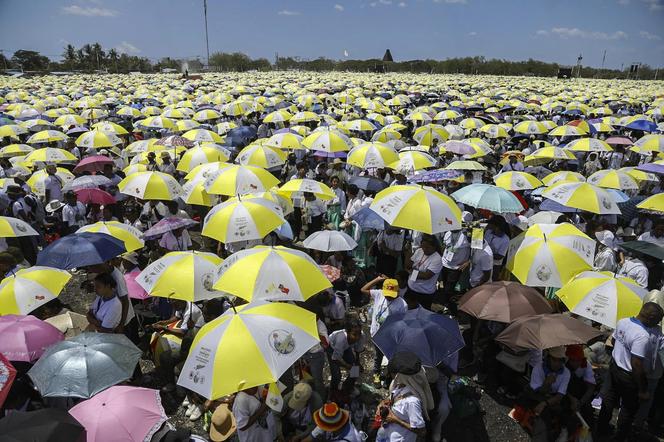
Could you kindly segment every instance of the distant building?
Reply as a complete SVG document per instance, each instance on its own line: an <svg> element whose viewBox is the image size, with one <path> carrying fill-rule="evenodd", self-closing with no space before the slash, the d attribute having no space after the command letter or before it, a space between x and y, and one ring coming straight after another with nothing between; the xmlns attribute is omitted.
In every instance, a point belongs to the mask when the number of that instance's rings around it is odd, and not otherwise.
<svg viewBox="0 0 664 442"><path fill-rule="evenodd" d="M382 59L383 62L392 62L394 61L391 53L390 48L386 49L385 53Z"/></svg>

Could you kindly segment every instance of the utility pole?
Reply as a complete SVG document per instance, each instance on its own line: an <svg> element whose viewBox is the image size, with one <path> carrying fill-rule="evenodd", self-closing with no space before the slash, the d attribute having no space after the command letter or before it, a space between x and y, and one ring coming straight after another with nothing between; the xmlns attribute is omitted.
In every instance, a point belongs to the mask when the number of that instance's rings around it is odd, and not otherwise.
<svg viewBox="0 0 664 442"><path fill-rule="evenodd" d="M601 68L604 69L606 54L606 48L603 53L602 63Z"/></svg>
<svg viewBox="0 0 664 442"><path fill-rule="evenodd" d="M581 68L581 60L583 59L582 54L579 54L578 58L577 59L577 79L580 78Z"/></svg>
<svg viewBox="0 0 664 442"><path fill-rule="evenodd" d="M210 61L209 46L208 33L207 12L207 0L203 0L204 9L205 29L206 48L207 60L207 65L209 69Z"/></svg>

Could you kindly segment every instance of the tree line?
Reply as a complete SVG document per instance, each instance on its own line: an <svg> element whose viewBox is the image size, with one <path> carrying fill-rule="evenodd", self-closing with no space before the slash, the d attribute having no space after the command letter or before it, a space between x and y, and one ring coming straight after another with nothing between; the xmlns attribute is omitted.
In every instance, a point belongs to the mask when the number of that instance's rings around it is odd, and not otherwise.
<svg viewBox="0 0 664 442"><path fill-rule="evenodd" d="M501 59L488 59L482 56L454 58L439 60L428 59L391 62L384 62L380 59L352 60L335 60L323 57L311 60L307 60L296 57L278 57L273 64L266 58L254 59L241 52L228 53L216 52L211 55L207 69L213 71L231 71L235 72L254 71L287 70L377 72L401 72L443 74L474 74L520 76L555 76L562 65L530 59L523 61L513 61ZM77 48L70 44L65 47L60 61L54 61L36 51L17 50L10 59L0 52L0 69L21 69L25 71L61 71L125 73L133 71L150 72L159 72L165 69L174 69L180 71L198 72L204 69L204 64L198 59L179 59L167 57L154 62L147 58L118 51L114 48L105 49L98 43L91 43ZM619 70L582 67L581 77L604 78L625 78L627 73ZM656 70L648 65L641 65L639 71L639 79L651 79L655 77Z"/></svg>

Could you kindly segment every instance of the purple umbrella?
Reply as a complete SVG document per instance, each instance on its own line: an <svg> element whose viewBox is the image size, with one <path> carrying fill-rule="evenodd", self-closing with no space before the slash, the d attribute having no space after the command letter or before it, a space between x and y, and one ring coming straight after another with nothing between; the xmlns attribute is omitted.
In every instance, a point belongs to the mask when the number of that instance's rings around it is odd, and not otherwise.
<svg viewBox="0 0 664 442"><path fill-rule="evenodd" d="M76 166L73 171L76 173L80 173L86 171L93 172L97 172L102 171L105 165L108 164L113 165L114 163L112 159L106 156L102 155L94 155L83 158Z"/></svg>
<svg viewBox="0 0 664 442"><path fill-rule="evenodd" d="M313 156L324 158L346 158L347 156L347 152L334 152L316 151Z"/></svg>
<svg viewBox="0 0 664 442"><path fill-rule="evenodd" d="M0 351L8 360L13 361L32 362L38 359L48 347L57 342L64 340L64 335L56 328L52 325L40 320L33 316L15 315L0 316L0 347Z"/></svg>
<svg viewBox="0 0 664 442"><path fill-rule="evenodd" d="M173 216L163 219L144 232L144 238L148 240L154 239L170 231L177 230L177 229L190 227L198 224L198 222L188 218L184 218Z"/></svg>
<svg viewBox="0 0 664 442"><path fill-rule="evenodd" d="M440 169L436 170L432 170L421 174L410 176L408 179L409 182L414 183L439 182L439 181L455 179L463 176L463 173L457 170L449 170Z"/></svg>
<svg viewBox="0 0 664 442"><path fill-rule="evenodd" d="M647 163L637 167L637 170L640 170L646 172L664 175L664 164Z"/></svg>

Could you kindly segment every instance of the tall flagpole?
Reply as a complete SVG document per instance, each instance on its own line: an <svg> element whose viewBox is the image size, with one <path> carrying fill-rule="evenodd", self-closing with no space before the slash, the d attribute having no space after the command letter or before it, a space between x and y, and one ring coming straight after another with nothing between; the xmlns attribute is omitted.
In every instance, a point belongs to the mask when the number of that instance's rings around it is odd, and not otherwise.
<svg viewBox="0 0 664 442"><path fill-rule="evenodd" d="M207 0L203 0L204 9L205 27L206 50L207 56L207 65L209 69L210 61L209 46L208 33L207 12Z"/></svg>

